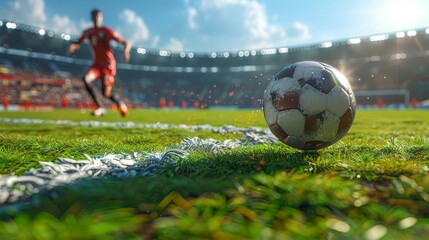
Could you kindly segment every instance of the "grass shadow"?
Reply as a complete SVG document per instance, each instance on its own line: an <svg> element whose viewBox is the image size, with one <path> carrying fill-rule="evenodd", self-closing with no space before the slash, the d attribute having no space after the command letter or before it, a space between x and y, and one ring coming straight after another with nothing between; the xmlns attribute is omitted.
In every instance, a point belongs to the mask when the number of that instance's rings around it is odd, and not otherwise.
<svg viewBox="0 0 429 240"><path fill-rule="evenodd" d="M225 151L221 154L202 152L192 152L189 158L178 160L178 165L171 168L165 172L153 177L112 178L114 177L87 178L31 195L30 197L15 204L11 204L0 207L0 219L12 217L22 211L26 212L27 216L35 216L41 212L36 206L43 206L43 211L60 218L65 214L79 215L85 212L95 212L101 209L128 208L140 211L142 202L146 204L156 204L172 192L176 192L183 196L199 196L205 193L219 193L234 187L238 183L255 175L262 173L273 174L277 172L297 170L304 171L310 165L307 160L318 156L319 152L310 152L294 151L287 148L272 146L255 146Z"/></svg>
<svg viewBox="0 0 429 240"><path fill-rule="evenodd" d="M179 167L175 174L176 175L192 177L224 178L233 177L239 175L253 175L261 172L268 173L273 173L282 171L297 170L304 170L311 164L308 160L313 159L320 154L316 151L298 151L283 147L264 145L262 146L257 146L234 149L226 151L221 154L202 152L198 152L192 153L188 159L179 162Z"/></svg>

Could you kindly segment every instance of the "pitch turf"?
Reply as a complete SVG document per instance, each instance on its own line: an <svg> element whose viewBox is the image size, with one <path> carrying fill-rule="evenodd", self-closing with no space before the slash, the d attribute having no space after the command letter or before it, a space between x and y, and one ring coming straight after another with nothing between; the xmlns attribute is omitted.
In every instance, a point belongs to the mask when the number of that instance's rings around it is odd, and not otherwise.
<svg viewBox="0 0 429 240"><path fill-rule="evenodd" d="M0 239L137 239L146 238L169 239L286 239L421 239L429 235L429 111L409 110L358 110L354 125L343 139L330 147L316 152L304 152L292 149L280 143L245 147L226 151L222 154L201 151L192 153L186 161L179 161L178 169L153 177L140 177L123 180L113 179L90 179L56 189L57 196L36 195L39 204L20 211L3 212L0 224ZM136 152L164 149L188 137L212 138L220 140L241 138L241 134L218 134L206 131L168 130L134 128L92 127L44 124L17 125L0 123L0 172L3 176L14 172L19 175L32 168L38 168L38 161L54 161L60 157L84 159L84 154L95 156L107 153ZM202 124L266 127L262 111L224 111L218 110L184 111L134 110L125 121L140 123ZM111 112L104 118L91 118L87 112L69 110L49 112L0 112L0 118L32 118L49 120L98 121L115 122L124 121L117 112Z"/></svg>

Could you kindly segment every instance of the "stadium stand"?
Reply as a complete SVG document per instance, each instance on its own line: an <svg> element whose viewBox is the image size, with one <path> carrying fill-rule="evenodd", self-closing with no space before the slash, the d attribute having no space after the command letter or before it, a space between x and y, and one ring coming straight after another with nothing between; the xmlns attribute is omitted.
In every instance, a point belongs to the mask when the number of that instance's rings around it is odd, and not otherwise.
<svg viewBox="0 0 429 240"><path fill-rule="evenodd" d="M248 50L217 52L174 52L163 50L148 49L136 46L132 50L130 64L118 63L117 86L129 105L136 107L195 107L202 108L225 107L259 108L265 87L272 76L284 67L295 62L308 60L321 61L336 67L347 76L355 92L372 90L374 94L370 96L356 94L358 105L407 104L401 94L377 95L377 90L405 90L409 92L408 101L419 102L429 99L429 29L418 29L319 43L310 45ZM10 104L24 105L29 102L32 107L91 107L90 100L83 88L80 78L91 62L92 57L89 48L82 48L72 56L66 56L66 50L70 41L77 37L0 19L0 96L9 100ZM114 46L115 52L120 59L120 46ZM160 105L161 98L167 103Z"/></svg>

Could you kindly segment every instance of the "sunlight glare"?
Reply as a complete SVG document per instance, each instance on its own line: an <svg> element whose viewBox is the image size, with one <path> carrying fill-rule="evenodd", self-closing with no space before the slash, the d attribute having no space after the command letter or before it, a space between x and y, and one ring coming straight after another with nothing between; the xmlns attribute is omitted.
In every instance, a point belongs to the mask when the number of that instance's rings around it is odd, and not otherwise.
<svg viewBox="0 0 429 240"><path fill-rule="evenodd" d="M385 19L392 27L399 28L407 28L411 25L415 23L418 18L421 14L421 9L411 3L410 3L405 0L396 0L388 4L384 9L383 13L381 14Z"/></svg>

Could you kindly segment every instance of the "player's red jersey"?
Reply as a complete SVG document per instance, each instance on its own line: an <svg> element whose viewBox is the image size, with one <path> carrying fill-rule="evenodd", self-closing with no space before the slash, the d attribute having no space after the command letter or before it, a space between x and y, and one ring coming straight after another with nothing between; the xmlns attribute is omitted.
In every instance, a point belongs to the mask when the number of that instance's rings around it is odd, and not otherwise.
<svg viewBox="0 0 429 240"><path fill-rule="evenodd" d="M125 41L121 36L112 29L105 27L96 28L98 27L93 27L84 31L81 37L79 38L78 43L81 43L83 40L88 39L92 48L94 56L94 63L93 65L103 69L108 69L112 71L112 75L114 75L116 70L116 62L114 56L113 51L110 45L110 41L114 40L120 43L124 43Z"/></svg>

